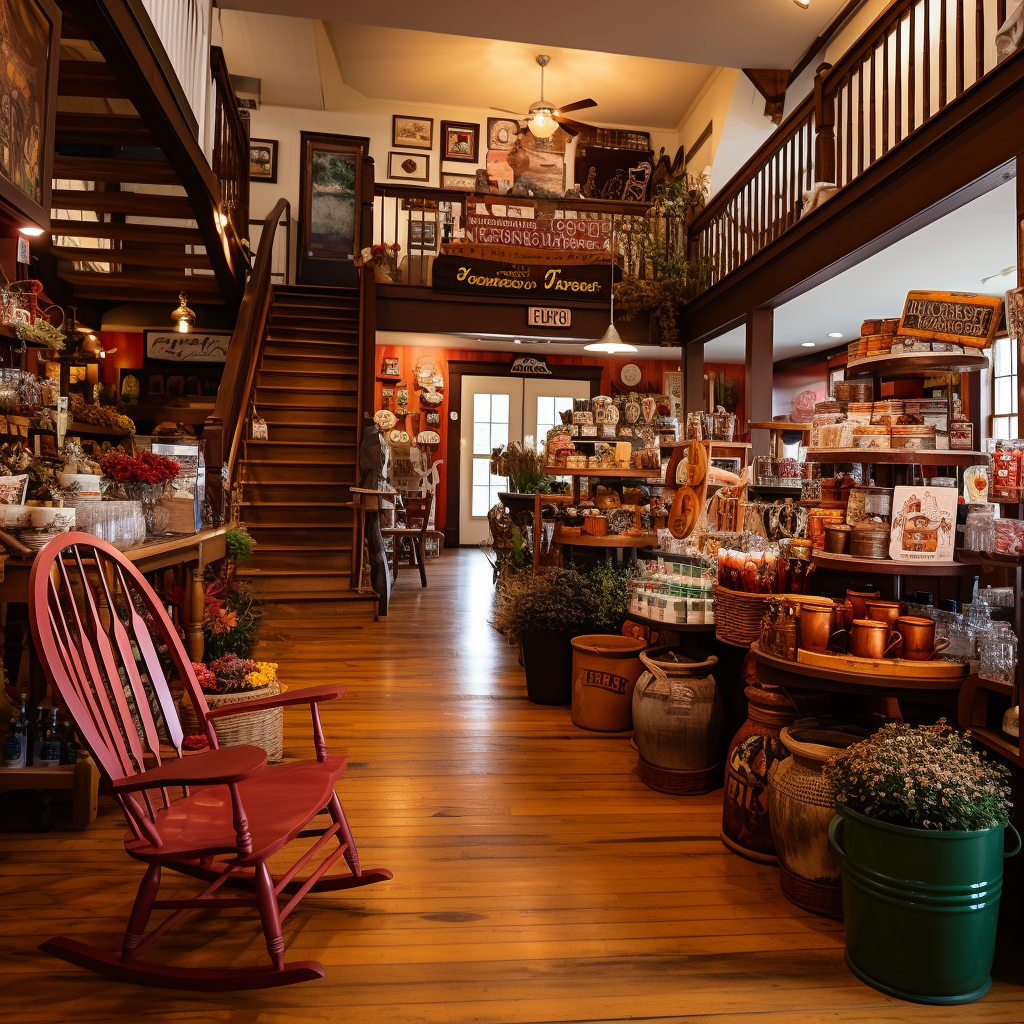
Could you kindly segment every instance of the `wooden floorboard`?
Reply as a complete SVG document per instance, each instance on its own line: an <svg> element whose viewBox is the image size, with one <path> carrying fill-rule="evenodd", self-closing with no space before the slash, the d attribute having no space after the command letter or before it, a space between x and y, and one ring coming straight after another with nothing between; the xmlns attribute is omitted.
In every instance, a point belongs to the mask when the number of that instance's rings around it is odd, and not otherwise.
<svg viewBox="0 0 1024 1024"><path fill-rule="evenodd" d="M921 1021L1008 1024L1024 1021L1024 988L999 979L985 1000L967 1007L923 1007L888 998L859 983L844 966L842 925L801 912L781 897L776 869L750 863L726 851L718 839L722 791L689 799L656 794L639 782L628 737L587 733L572 726L568 710L530 705L515 654L490 627L490 569L479 551L449 551L429 564L426 590L411 573L401 576L387 618L373 624L364 609L344 610L334 619L282 615L268 622L260 656L279 662L279 673L293 688L340 680L348 686L348 699L323 707L330 747L351 757L340 791L365 866L387 866L395 880L345 894L308 898L284 925L288 960L320 959L328 969L324 981L250 994L192 995L120 985L38 953L37 943L62 932L116 949L143 869L122 853L123 821L111 801L102 798L99 819L88 831L0 832L0 958L0 1020L7 1024L130 1024L243 1024L540 1024L546 1022L701 1024L889 1024ZM266 949L252 913L195 916L156 948L166 961L203 967L263 963ZM297 710L286 717L288 755L311 754L307 714ZM168 874L167 894L190 892L194 884Z"/></svg>

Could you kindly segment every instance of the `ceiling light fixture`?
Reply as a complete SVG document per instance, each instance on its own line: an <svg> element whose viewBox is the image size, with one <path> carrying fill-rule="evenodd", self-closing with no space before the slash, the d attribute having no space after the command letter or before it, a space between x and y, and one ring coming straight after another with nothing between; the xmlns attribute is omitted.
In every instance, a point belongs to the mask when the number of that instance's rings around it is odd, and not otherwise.
<svg viewBox="0 0 1024 1024"><path fill-rule="evenodd" d="M513 344L517 345L521 345L522 343L520 339L513 339Z"/></svg>
<svg viewBox="0 0 1024 1024"><path fill-rule="evenodd" d="M19 229L20 233L30 237L37 237L45 233L43 228L32 226L26 226Z"/></svg>
<svg viewBox="0 0 1024 1024"><path fill-rule="evenodd" d="M196 320L196 315L187 305L187 294L180 291L179 296L180 304L176 309L172 311L171 320L176 323L178 333L188 334Z"/></svg>
<svg viewBox="0 0 1024 1024"><path fill-rule="evenodd" d="M608 354L633 353L637 351L636 347L627 343L623 342L614 324L614 294L615 246L615 229L613 220L613 225L611 245L611 283L610 322L601 339L597 342L592 342L584 347L586 351L606 353Z"/></svg>
<svg viewBox="0 0 1024 1024"><path fill-rule="evenodd" d="M841 339L843 336L842 332L828 332L827 337L835 339Z"/></svg>
<svg viewBox="0 0 1024 1024"><path fill-rule="evenodd" d="M537 138L546 139L551 137L559 127L554 118L558 111L553 105L544 100L544 69L550 61L550 56L542 54L536 57L536 61L541 69L541 99L529 107L529 118L527 126L532 134Z"/></svg>
<svg viewBox="0 0 1024 1024"><path fill-rule="evenodd" d="M808 9L810 5L810 0L794 0L794 3L799 7L804 10Z"/></svg>
<svg viewBox="0 0 1024 1024"><path fill-rule="evenodd" d="M816 347L816 343L812 342L804 342L803 344L802 342L802 347L809 348L811 348Z"/></svg>

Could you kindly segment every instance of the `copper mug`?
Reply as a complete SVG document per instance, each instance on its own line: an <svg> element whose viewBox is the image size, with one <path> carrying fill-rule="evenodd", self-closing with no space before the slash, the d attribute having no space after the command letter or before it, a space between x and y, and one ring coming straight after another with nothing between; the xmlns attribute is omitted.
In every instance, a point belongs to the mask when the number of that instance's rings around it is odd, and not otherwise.
<svg viewBox="0 0 1024 1024"><path fill-rule="evenodd" d="M929 618L908 615L899 617L895 622L903 639L903 650L902 657L908 660L927 660L949 647L949 638L941 638L937 643L934 638L935 630L935 621Z"/></svg>
<svg viewBox="0 0 1024 1024"><path fill-rule="evenodd" d="M836 616L837 610L834 606L814 604L801 604L800 613L800 646L805 649L820 652L825 652L836 629Z"/></svg>
<svg viewBox="0 0 1024 1024"><path fill-rule="evenodd" d="M873 600L869 599L865 602L867 611L866 618L884 622L888 625L890 629L894 628L896 621L900 616L900 602Z"/></svg>
<svg viewBox="0 0 1024 1024"><path fill-rule="evenodd" d="M849 607L847 611L847 627L851 626L854 620L868 618L866 604L867 600L880 598L880 592L876 589L855 589L849 588L846 592L846 601Z"/></svg>
<svg viewBox="0 0 1024 1024"><path fill-rule="evenodd" d="M902 641L900 632L890 630L888 623L872 619L856 619L850 628L850 653L857 657L871 659L882 659L895 651Z"/></svg>

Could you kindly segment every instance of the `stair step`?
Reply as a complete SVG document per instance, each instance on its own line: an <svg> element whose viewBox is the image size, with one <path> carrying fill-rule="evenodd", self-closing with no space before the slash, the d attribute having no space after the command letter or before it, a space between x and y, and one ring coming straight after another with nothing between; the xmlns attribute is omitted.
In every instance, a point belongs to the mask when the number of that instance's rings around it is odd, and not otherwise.
<svg viewBox="0 0 1024 1024"><path fill-rule="evenodd" d="M359 290L358 286L331 285L281 284L275 284L273 293L275 298L280 297L284 299L299 297L313 298L314 299L333 296L346 296L358 302Z"/></svg>
<svg viewBox="0 0 1024 1024"><path fill-rule="evenodd" d="M264 550L258 546L244 565L246 570L252 569L264 576L274 572L302 573L309 575L314 567L334 573L350 573L352 553L350 546L344 550L308 548L299 548L296 552Z"/></svg>
<svg viewBox="0 0 1024 1024"><path fill-rule="evenodd" d="M152 243L161 244L204 245L203 237L197 228L173 226L126 224L110 222L76 221L62 220L54 218L51 222L51 234L56 236L102 238L146 244Z"/></svg>
<svg viewBox="0 0 1024 1024"><path fill-rule="evenodd" d="M143 119L137 115L95 114L86 114L74 112L58 111L55 120L55 144L97 144L154 147L157 143Z"/></svg>
<svg viewBox="0 0 1024 1024"><path fill-rule="evenodd" d="M243 519L248 531L257 541L257 551L262 544L282 543L313 546L325 543L344 546L351 544L352 534L352 523L297 526L291 523L257 523L250 520Z"/></svg>
<svg viewBox="0 0 1024 1024"><path fill-rule="evenodd" d="M354 388L350 393L340 394L336 391L300 390L289 388L273 387L269 388L259 387L256 390L256 404L258 409L287 406L309 409L355 409L358 402Z"/></svg>
<svg viewBox="0 0 1024 1024"><path fill-rule="evenodd" d="M58 94L62 97L126 98L126 93L108 65L98 61L79 61L60 59L58 71ZM61 177L54 168L54 177Z"/></svg>
<svg viewBox="0 0 1024 1024"><path fill-rule="evenodd" d="M352 446L356 445L356 430L354 426L336 424L310 423L300 424L272 423L268 419L269 441L315 443L323 442L348 444Z"/></svg>
<svg viewBox="0 0 1024 1024"><path fill-rule="evenodd" d="M261 369L276 374L310 375L339 377L344 376L355 378L358 373L359 356L354 353L337 354L320 352L313 355L301 355L293 352L283 353L268 350L264 347Z"/></svg>
<svg viewBox="0 0 1024 1024"><path fill-rule="evenodd" d="M261 404L258 408L261 415L272 429L274 424L288 424L298 426L347 426L355 428L357 416L357 411L354 406L348 409L313 407L299 405Z"/></svg>
<svg viewBox="0 0 1024 1024"><path fill-rule="evenodd" d="M259 462L245 460L241 463L242 471L239 479L248 484L275 484L286 483L293 488L292 494L298 493L295 488L307 483L313 478L324 486L354 486L357 478L354 462L345 464L301 463L290 460Z"/></svg>
<svg viewBox="0 0 1024 1024"><path fill-rule="evenodd" d="M180 291L185 291L191 299L207 301L222 301L222 294L217 279L212 276L179 277L117 273L98 273L82 271L59 271L58 277L74 286L76 296L114 300L144 298L169 291L175 294Z"/></svg>
<svg viewBox="0 0 1024 1024"><path fill-rule="evenodd" d="M194 219L195 214L190 200L185 196L156 195L138 192L105 192L92 190L54 189L51 194L51 207L55 209L88 211L98 213L122 214L126 216L188 220Z"/></svg>
<svg viewBox="0 0 1024 1024"><path fill-rule="evenodd" d="M241 567L238 571L238 576L252 582L258 594L264 599L283 598L316 599L322 595L329 595L335 598L348 587L351 574L347 571L339 571L318 576L311 576L304 572L278 576L260 577L260 574L246 575Z"/></svg>
<svg viewBox="0 0 1024 1024"><path fill-rule="evenodd" d="M346 349L357 352L359 343L358 331L354 329L342 331L317 331L305 329L283 329L268 327L265 336L265 342L280 346L324 346L325 348Z"/></svg>
<svg viewBox="0 0 1024 1024"><path fill-rule="evenodd" d="M242 497L245 502L260 505L273 505L294 502L298 496L316 496L318 502L337 504L343 504L351 501L351 488L356 483L354 479L343 481L313 480L283 480L279 477L273 482L255 481L243 478Z"/></svg>
<svg viewBox="0 0 1024 1024"><path fill-rule="evenodd" d="M329 392L337 394L354 393L358 391L359 383L356 375L351 373L341 373L335 374L323 373L295 372L260 369L257 373L256 386L261 389L272 389L279 388L297 392Z"/></svg>
<svg viewBox="0 0 1024 1024"><path fill-rule="evenodd" d="M297 527L338 528L352 529L352 510L339 504L319 506L303 503L256 505L243 502L240 507L240 517L242 522L247 525L263 526L267 525L290 529Z"/></svg>
<svg viewBox="0 0 1024 1024"><path fill-rule="evenodd" d="M263 346L264 357L297 358L314 358L327 360L336 359L352 359L358 366L358 345L356 341L332 342L297 340L275 340L265 339Z"/></svg>
<svg viewBox="0 0 1024 1024"><path fill-rule="evenodd" d="M180 179L174 169L168 162L159 160L139 160L57 155L54 158L53 177L57 179L79 180L115 184L127 183L181 185Z"/></svg>
<svg viewBox="0 0 1024 1024"><path fill-rule="evenodd" d="M162 252L153 247L146 249L125 249L121 248L105 249L50 245L50 250L58 259L70 262L88 262L113 263L123 266L148 266L172 268L210 269L209 258L203 253L185 253L182 246L179 251L169 252Z"/></svg>

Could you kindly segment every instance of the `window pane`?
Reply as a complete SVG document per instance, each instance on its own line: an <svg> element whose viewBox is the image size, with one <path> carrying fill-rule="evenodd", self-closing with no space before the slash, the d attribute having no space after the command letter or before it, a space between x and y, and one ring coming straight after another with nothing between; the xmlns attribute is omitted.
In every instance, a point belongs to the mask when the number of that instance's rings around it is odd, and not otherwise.
<svg viewBox="0 0 1024 1024"><path fill-rule="evenodd" d="M473 429L473 455L489 455L491 451L490 442L490 428L488 423L475 423Z"/></svg>
<svg viewBox="0 0 1024 1024"><path fill-rule="evenodd" d="M995 340L994 345L994 373L997 377L1007 375L1011 373L1011 343L1009 338L1000 338Z"/></svg>
<svg viewBox="0 0 1024 1024"><path fill-rule="evenodd" d="M488 394L476 394L474 397L474 423L486 422L490 422L491 396Z"/></svg>
<svg viewBox="0 0 1024 1024"><path fill-rule="evenodd" d="M492 423L491 428L491 442L489 451L497 447L507 445L508 441L508 425L506 421L505 423Z"/></svg>
<svg viewBox="0 0 1024 1024"><path fill-rule="evenodd" d="M506 394L495 394L491 396L491 414L490 418L492 423L503 423L507 424L509 419L509 396Z"/></svg>
<svg viewBox="0 0 1024 1024"><path fill-rule="evenodd" d="M474 486L472 490L472 506L471 513L473 517L485 517L491 507L489 489L487 486L480 487Z"/></svg>
<svg viewBox="0 0 1024 1024"><path fill-rule="evenodd" d="M1015 414L1018 410L1017 408L1018 398L1018 379L1015 375L1010 377L1012 398L1012 410Z"/></svg>
<svg viewBox="0 0 1024 1024"><path fill-rule="evenodd" d="M551 425L554 421L554 405L555 401L552 397L546 396L541 396L537 398L537 418L538 426L541 424Z"/></svg>
<svg viewBox="0 0 1024 1024"><path fill-rule="evenodd" d="M472 482L474 486L484 485L485 486L489 484L490 475L489 468L489 460L474 458L472 464Z"/></svg>
<svg viewBox="0 0 1024 1024"><path fill-rule="evenodd" d="M994 404L993 408L994 412L997 416L1007 414L1012 411L1012 402L1013 394L1012 379L1009 377L997 377L995 381Z"/></svg>

